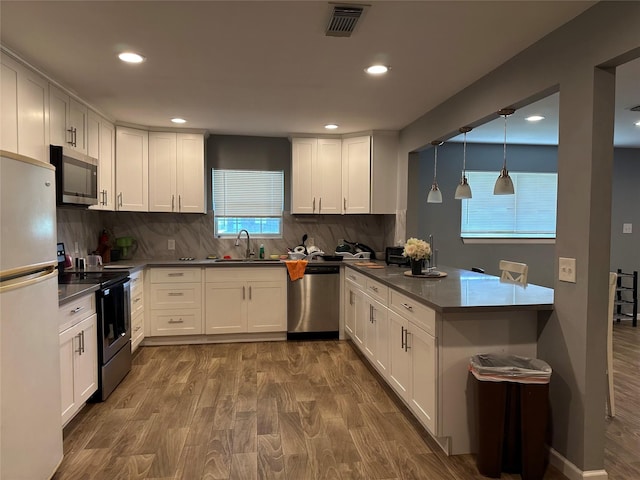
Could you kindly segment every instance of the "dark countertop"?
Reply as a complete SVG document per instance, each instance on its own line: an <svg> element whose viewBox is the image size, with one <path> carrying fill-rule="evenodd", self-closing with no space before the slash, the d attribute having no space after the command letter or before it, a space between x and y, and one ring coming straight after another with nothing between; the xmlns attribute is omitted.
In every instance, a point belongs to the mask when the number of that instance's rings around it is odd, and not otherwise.
<svg viewBox="0 0 640 480"><path fill-rule="evenodd" d="M492 311L553 310L554 294L553 289L532 284L522 285L501 281L500 277L440 265L436 270L447 273L447 277L437 278L416 278L405 276L404 272L410 270L406 267L386 266L382 269L370 269L348 263L347 266L392 288L442 313L478 311ZM383 266L385 262L375 262Z"/></svg>
<svg viewBox="0 0 640 480"><path fill-rule="evenodd" d="M82 296L95 292L99 289L99 283L94 284L58 284L58 291L59 307L74 300Z"/></svg>

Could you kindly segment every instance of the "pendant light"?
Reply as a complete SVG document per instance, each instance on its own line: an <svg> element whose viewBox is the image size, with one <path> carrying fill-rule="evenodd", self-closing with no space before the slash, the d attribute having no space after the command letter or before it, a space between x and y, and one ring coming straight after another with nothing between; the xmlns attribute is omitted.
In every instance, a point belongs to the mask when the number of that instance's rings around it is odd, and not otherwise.
<svg viewBox="0 0 640 480"><path fill-rule="evenodd" d="M434 177L432 185L427 198L427 203L442 203L442 194L438 186L436 177L437 167L437 151L438 147L444 143L440 141L432 141L431 143L434 147Z"/></svg>
<svg viewBox="0 0 640 480"><path fill-rule="evenodd" d="M507 168L506 151L506 133L507 117L515 112L515 109L511 108L506 108L498 111L498 114L504 117L504 138L503 161L503 166L494 187L494 195L505 195L514 194L514 188L512 180L509 175Z"/></svg>
<svg viewBox="0 0 640 480"><path fill-rule="evenodd" d="M466 134L473 129L467 126L459 128L459 131L464 134L463 153L463 165L460 183L458 185L455 191L455 199L467 199L472 198L472 193L466 177Z"/></svg>

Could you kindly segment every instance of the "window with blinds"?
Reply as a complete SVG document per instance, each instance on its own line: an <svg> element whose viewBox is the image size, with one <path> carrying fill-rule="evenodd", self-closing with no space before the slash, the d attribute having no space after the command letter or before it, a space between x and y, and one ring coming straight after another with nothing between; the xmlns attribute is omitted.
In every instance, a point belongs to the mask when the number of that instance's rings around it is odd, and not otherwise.
<svg viewBox="0 0 640 480"><path fill-rule="evenodd" d="M212 169L212 193L214 217L214 235L218 237L235 237L240 230L246 229L252 237L261 238L282 238L282 222L284 202L284 171L267 171Z"/></svg>
<svg viewBox="0 0 640 480"><path fill-rule="evenodd" d="M557 195L557 173L510 172L515 191L515 195L493 195L493 189L497 176L496 172L476 171L466 171L474 198L462 200L461 217L461 237L466 238L553 239L556 235Z"/></svg>

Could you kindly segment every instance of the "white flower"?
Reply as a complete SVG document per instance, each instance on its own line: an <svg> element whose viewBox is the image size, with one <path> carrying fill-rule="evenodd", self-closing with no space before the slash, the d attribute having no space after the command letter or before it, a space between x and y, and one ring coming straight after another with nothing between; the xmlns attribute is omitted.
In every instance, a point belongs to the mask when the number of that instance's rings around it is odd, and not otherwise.
<svg viewBox="0 0 640 480"><path fill-rule="evenodd" d="M423 240L415 238L409 238L406 243L403 252L403 256L416 260L429 259L431 254L431 248L429 243Z"/></svg>

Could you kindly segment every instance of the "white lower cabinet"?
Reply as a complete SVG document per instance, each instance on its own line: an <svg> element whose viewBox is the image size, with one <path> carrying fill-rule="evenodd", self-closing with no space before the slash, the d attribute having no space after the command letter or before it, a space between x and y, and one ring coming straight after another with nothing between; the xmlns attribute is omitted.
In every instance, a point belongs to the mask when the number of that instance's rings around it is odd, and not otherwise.
<svg viewBox="0 0 640 480"><path fill-rule="evenodd" d="M279 268L243 268L206 268L205 301L205 334L213 334L279 332L286 332L286 270Z"/></svg>
<svg viewBox="0 0 640 480"><path fill-rule="evenodd" d="M202 334L202 285L200 268L151 268L150 273L150 308L149 319L151 336L189 335Z"/></svg>
<svg viewBox="0 0 640 480"><path fill-rule="evenodd" d="M94 293L73 302L60 306L58 315L60 324L66 328L59 333L60 349L61 397L62 402L61 419L62 425L66 424L80 409L91 395L98 389L97 341L97 317L95 310ZM77 320L68 320L74 316L78 315Z"/></svg>
<svg viewBox="0 0 640 480"><path fill-rule="evenodd" d="M425 427L434 435L438 435L437 404L438 381L437 374L437 353L436 316L435 311L416 301L367 277L363 283L360 279L361 275L347 268L345 274L345 330L355 344L406 404Z"/></svg>
<svg viewBox="0 0 640 480"><path fill-rule="evenodd" d="M131 343L132 353L136 350L144 338L144 271L143 270L130 274L131 296L130 304L131 312Z"/></svg>

